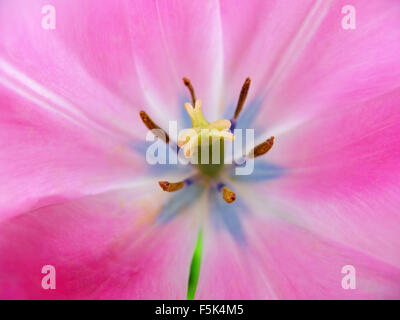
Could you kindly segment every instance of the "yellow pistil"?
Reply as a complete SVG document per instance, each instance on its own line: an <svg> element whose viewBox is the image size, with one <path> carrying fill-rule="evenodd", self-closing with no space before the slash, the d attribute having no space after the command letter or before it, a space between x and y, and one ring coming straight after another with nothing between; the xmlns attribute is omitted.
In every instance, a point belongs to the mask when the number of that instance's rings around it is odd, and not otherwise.
<svg viewBox="0 0 400 320"><path fill-rule="evenodd" d="M198 148L200 143L207 145L212 138L234 140L234 135L229 130L231 126L231 122L228 120L218 120L210 123L203 117L201 106L201 100L196 100L194 108L190 103L185 103L185 108L192 121L192 128L184 130L178 137L178 146L183 147L185 156L189 158Z"/></svg>

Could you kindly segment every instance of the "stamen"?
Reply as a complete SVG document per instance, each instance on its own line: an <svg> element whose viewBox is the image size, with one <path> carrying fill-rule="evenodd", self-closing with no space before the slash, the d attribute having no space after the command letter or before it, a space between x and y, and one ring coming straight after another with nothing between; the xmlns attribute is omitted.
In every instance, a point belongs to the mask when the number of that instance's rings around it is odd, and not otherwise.
<svg viewBox="0 0 400 320"><path fill-rule="evenodd" d="M268 152L272 147L274 143L274 138L272 135L272 137L268 139L254 148L249 154L249 157L253 157L255 158L260 156Z"/></svg>
<svg viewBox="0 0 400 320"><path fill-rule="evenodd" d="M223 185L222 183L218 185L218 189L222 194L223 199L229 204L235 201L236 199L236 194L231 190L224 184Z"/></svg>
<svg viewBox="0 0 400 320"><path fill-rule="evenodd" d="M167 181L160 181L158 182L160 186L163 190L164 191L169 192L173 192L177 191L181 189L185 186L186 182L184 181L177 182L175 183L171 183Z"/></svg>
<svg viewBox="0 0 400 320"><path fill-rule="evenodd" d="M243 108L246 98L247 97L251 81L249 77L247 77L242 87L237 105L234 115L234 118L232 119L236 120L238 117Z"/></svg>
<svg viewBox="0 0 400 320"><path fill-rule="evenodd" d="M195 92L193 86L190 81L190 80L184 77L183 80L184 83L187 88L189 89L192 101L192 104L195 105L196 99Z"/></svg>
<svg viewBox="0 0 400 320"><path fill-rule="evenodd" d="M155 131L153 131L154 135L166 142L168 144L170 139L166 131L162 129L156 124L154 122L147 114L145 111L140 111L140 113L139 113L142 120L145 125L149 130L154 130L155 128Z"/></svg>

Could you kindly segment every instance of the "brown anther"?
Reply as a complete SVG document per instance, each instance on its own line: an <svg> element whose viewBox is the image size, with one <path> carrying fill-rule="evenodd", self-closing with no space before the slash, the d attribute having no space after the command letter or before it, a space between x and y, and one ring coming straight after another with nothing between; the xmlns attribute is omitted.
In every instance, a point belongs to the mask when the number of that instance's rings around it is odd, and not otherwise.
<svg viewBox="0 0 400 320"><path fill-rule="evenodd" d="M183 188L185 184L185 182L184 181L173 183L171 183L167 181L160 181L158 182L160 186L163 190L163 191L170 192L174 192L179 190Z"/></svg>
<svg viewBox="0 0 400 320"><path fill-rule="evenodd" d="M189 79L184 77L183 80L184 83L187 88L189 89L192 101L192 104L194 107L196 100L195 92L193 86L190 81Z"/></svg>
<svg viewBox="0 0 400 320"><path fill-rule="evenodd" d="M150 130L154 130L153 132L157 137L161 139L167 143L169 143L169 137L165 130L162 129L156 124L154 122L148 115L145 111L140 111L140 113L139 113L142 120L146 127Z"/></svg>
<svg viewBox="0 0 400 320"><path fill-rule="evenodd" d="M239 115L243 108L246 98L247 97L251 81L249 77L247 77L242 87L237 105L234 115L234 119L237 119Z"/></svg>
<svg viewBox="0 0 400 320"><path fill-rule="evenodd" d="M257 146L250 152L249 157L253 157L255 158L264 154L268 152L272 147L274 143L274 138L272 135L272 137L268 139L262 143Z"/></svg>
<svg viewBox="0 0 400 320"><path fill-rule="evenodd" d="M227 203L231 203L235 201L236 199L236 194L227 187L225 185L222 189L222 194L223 198Z"/></svg>

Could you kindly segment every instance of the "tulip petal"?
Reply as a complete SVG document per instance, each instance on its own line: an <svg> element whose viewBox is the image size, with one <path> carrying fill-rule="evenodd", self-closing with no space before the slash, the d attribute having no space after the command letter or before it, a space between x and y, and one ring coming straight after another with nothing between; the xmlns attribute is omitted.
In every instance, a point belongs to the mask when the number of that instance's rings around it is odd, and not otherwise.
<svg viewBox="0 0 400 320"><path fill-rule="evenodd" d="M267 194L290 214L287 218L294 219L304 227L394 265L400 267L400 257L398 249L400 245L400 201L399 197L400 165L400 115L398 109L400 98L400 89L366 102L351 106L342 106L341 111L330 110L317 119L307 122L299 128L279 137L276 144L269 155L271 161L278 161L285 169L285 174L280 178L259 186L259 194Z"/></svg>
<svg viewBox="0 0 400 320"><path fill-rule="evenodd" d="M400 7L399 3L391 0L374 0L366 2L361 0L352 1L351 5L355 11L355 29L344 29L341 22L346 16L341 9L350 4L346 0L333 1L320 23L313 33L308 42L298 49L296 53L282 70L266 82L263 96L265 102L258 119L262 119L264 127L270 132L282 132L293 129L300 123L317 116L326 109L333 108L338 112L341 108L368 100L394 90L400 85L400 44L398 40L400 36Z"/></svg>
<svg viewBox="0 0 400 320"><path fill-rule="evenodd" d="M191 101L189 93L182 81L183 76L189 78L193 84L197 97L203 101L203 111L209 121L217 120L217 110L222 80L222 49L219 5L218 1L181 1L177 0L157 1L138 0L129 12L135 60L142 87L149 103L160 122L165 121L165 109L170 113L169 119L177 120L181 118L183 106L182 101L187 102Z"/></svg>
<svg viewBox="0 0 400 320"><path fill-rule="evenodd" d="M146 172L144 158L136 153L129 145L130 141L105 133L94 126L84 125L74 121L68 115L57 112L50 104L38 102L37 98L28 99L12 93L7 89L0 86L0 99L2 107L0 118L0 220L40 207L89 194L94 194L132 183Z"/></svg>
<svg viewBox="0 0 400 320"><path fill-rule="evenodd" d="M155 185L143 185L138 189L126 189L94 196L88 196L71 202L45 207L9 220L0 224L0 297L4 299L184 299L186 295L190 264L196 240L196 215L192 207L190 211L182 212L169 222L157 223L157 216L168 196ZM54 266L56 270L56 288L47 290L42 288L42 268L46 265Z"/></svg>
<svg viewBox="0 0 400 320"><path fill-rule="evenodd" d="M9 79L14 85L22 90L28 91L50 101L56 108L64 108L67 104L72 111L82 113L110 130L130 136L143 137L144 131L135 131L134 128L143 128L137 111L147 106L136 73L132 49L129 45L130 33L126 8L122 2L109 0L101 1L86 0L75 2L64 0L48 0L30 1L17 0L2 2L0 12L0 79ZM45 8L52 5L55 11L55 29L45 29L42 25L46 20L49 13Z"/></svg>
<svg viewBox="0 0 400 320"><path fill-rule="evenodd" d="M278 1L259 1L221 0L221 18L223 37L224 67L224 91L222 97L224 106L230 114L228 116L232 118L241 88L246 77L250 77L252 81L244 109L238 119L245 115L250 104L265 90L267 79L271 78L281 60L295 41L300 42L313 34L313 22L318 22L319 17L323 15L327 1L292 1L288 0Z"/></svg>
<svg viewBox="0 0 400 320"><path fill-rule="evenodd" d="M198 299L398 299L400 295L400 269L392 266L346 246L326 239L298 226L290 221L277 217L274 212L269 212L269 217L265 216L265 205L260 206L258 213L253 212L246 222L246 233L247 239L246 246L240 245L226 232L222 229L216 229L211 226L203 233L203 255L196 297ZM355 269L356 289L344 289L341 284L346 274L342 274L343 266L352 265Z"/></svg>

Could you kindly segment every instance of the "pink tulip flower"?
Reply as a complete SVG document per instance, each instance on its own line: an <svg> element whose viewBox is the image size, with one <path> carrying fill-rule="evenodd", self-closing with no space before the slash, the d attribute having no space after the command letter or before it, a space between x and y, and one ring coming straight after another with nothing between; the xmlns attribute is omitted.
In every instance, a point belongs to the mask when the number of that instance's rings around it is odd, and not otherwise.
<svg viewBox="0 0 400 320"><path fill-rule="evenodd" d="M0 299L185 299L195 292L188 279L197 284L194 297L198 299L400 299L400 2L396 0L245 0L196 1L168 0L97 1L93 0L0 0ZM254 129L258 144L273 136L268 153L255 158L253 174L239 176L226 164L223 178L213 174L206 179L194 166L151 165L146 162L147 129L139 115L142 109L155 125L167 130L169 120L177 120L181 129L191 128L183 103L192 102L188 83L182 83L183 76L189 79L197 99L202 100L202 113L209 122L227 119L237 128ZM245 78L252 80L240 114L233 116ZM45 287L46 266L54 267L54 288ZM354 277L346 288L349 265Z"/></svg>

